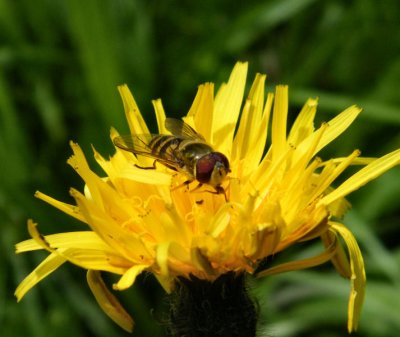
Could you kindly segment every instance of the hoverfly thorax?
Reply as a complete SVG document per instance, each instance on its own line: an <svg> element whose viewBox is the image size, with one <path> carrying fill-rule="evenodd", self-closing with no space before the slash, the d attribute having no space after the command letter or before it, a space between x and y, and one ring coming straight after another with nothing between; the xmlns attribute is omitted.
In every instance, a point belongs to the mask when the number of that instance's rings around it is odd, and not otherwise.
<svg viewBox="0 0 400 337"><path fill-rule="evenodd" d="M229 162L225 155L219 152L212 152L205 155L198 159L195 168L195 178L201 183L208 184L214 187L218 186L222 183L226 176L230 171Z"/></svg>

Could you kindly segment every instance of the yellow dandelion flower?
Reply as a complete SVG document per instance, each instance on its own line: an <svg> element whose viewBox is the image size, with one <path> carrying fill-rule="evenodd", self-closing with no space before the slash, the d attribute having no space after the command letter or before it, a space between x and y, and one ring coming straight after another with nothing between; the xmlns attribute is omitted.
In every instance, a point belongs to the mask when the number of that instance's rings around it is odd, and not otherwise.
<svg viewBox="0 0 400 337"><path fill-rule="evenodd" d="M275 94L264 95L265 76L258 73L247 97L243 100L247 71L247 63L237 63L227 83L223 84L215 96L212 82L201 85L184 122L205 138L205 142L228 158L230 170L227 177L216 183L205 183L199 186L196 176L172 166L165 160L154 161L149 155L136 155L117 147L114 155L108 161L94 150L95 158L106 174L100 177L91 170L80 147L71 142L73 153L68 162L85 182L84 192L70 189L77 205L68 205L40 192L35 193L37 197L86 224L86 230L41 236L32 220L28 220L28 229L32 239L16 244L17 253L45 249L50 254L18 287L15 294L19 300L37 283L67 261L88 270L87 281L102 309L125 330L132 331L133 321L101 279L100 271L122 275L112 289L123 290L131 287L141 272L152 273L168 293L172 290L177 279L194 277L201 280L213 281L227 273L267 275L310 267L332 261L338 272L352 281L348 309L348 332L356 330L364 297L366 279L361 252L349 228L337 221L349 206L345 199L347 195L396 165L400 163L400 149L377 159L361 158L358 149L346 157L323 160L315 156L350 126L361 110L353 105L317 128L313 127L318 100L308 99L291 128L287 129L288 101L288 86L277 85ZM300 261L295 261L257 271L260 261L285 249L294 243L321 238L326 248L320 255ZM119 86L131 135L146 135L150 132L127 86ZM160 99L153 102L160 134L169 135L165 114ZM331 187L338 176L351 165L365 165L359 171L335 188ZM111 139L115 139L119 133L111 129ZM340 246L339 236L346 245L347 252ZM266 144L269 131L272 144Z"/></svg>

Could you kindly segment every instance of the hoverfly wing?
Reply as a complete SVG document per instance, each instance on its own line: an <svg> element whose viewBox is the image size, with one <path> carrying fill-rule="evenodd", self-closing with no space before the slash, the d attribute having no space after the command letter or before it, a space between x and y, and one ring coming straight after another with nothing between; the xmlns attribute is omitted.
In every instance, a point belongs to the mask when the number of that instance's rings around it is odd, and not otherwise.
<svg viewBox="0 0 400 337"><path fill-rule="evenodd" d="M171 136L155 134L136 134L132 135L121 135L114 138L113 142L115 146L121 149L132 153L136 155L140 155L152 158L164 165L170 168L175 169L180 166L179 165L176 160L176 159L170 151L165 151L161 154L158 148L152 148L150 145L153 140L160 137L171 137Z"/></svg>
<svg viewBox="0 0 400 337"><path fill-rule="evenodd" d="M204 137L200 134L198 133L190 126L183 121L179 119L171 118L166 118L165 121L165 126L167 130L171 132L174 136L181 137L187 139L205 141Z"/></svg>
<svg viewBox="0 0 400 337"><path fill-rule="evenodd" d="M153 157L153 153L152 149L148 145L154 137L156 135L146 134L134 135L121 135L114 138L113 142L115 146L123 150L131 152L136 154Z"/></svg>

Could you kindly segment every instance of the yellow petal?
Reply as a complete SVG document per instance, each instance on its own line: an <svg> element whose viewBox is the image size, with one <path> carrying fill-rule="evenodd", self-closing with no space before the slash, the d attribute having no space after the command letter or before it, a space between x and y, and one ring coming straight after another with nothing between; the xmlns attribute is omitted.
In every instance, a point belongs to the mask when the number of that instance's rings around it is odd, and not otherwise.
<svg viewBox="0 0 400 337"><path fill-rule="evenodd" d="M241 172L241 176L246 176L257 168L264 152L267 138L269 118L270 116L273 98L272 94L268 94L266 103L264 107L264 88L265 76L258 73L254 82L247 100L242 110L240 122L237 133L234 140L231 161L242 160L243 168Z"/></svg>
<svg viewBox="0 0 400 337"><path fill-rule="evenodd" d="M338 199L344 197L354 191L358 189L370 181L373 180L393 167L400 164L400 150L396 150L374 161L363 168L348 179L338 187L320 200L320 204L328 205Z"/></svg>
<svg viewBox="0 0 400 337"><path fill-rule="evenodd" d="M220 88L215 98L213 121L213 143L218 151L224 153L228 158L230 157L233 137L241 106L245 87L248 64L244 63L238 62L234 68L227 84L223 84Z"/></svg>
<svg viewBox="0 0 400 337"><path fill-rule="evenodd" d="M286 140L287 134L286 130L287 128L288 101L288 86L280 85L276 87L276 91L274 107L273 111L272 124L271 137L273 156L273 160L276 161L282 154L286 152L286 148L287 144Z"/></svg>
<svg viewBox="0 0 400 337"><path fill-rule="evenodd" d="M131 165L132 166L127 166L122 170L118 173L118 179L125 179L130 180L134 182L152 185L156 185L169 186L171 185L172 178L171 174L155 170L151 170L141 169ZM137 186L138 190L141 186Z"/></svg>
<svg viewBox="0 0 400 337"><path fill-rule="evenodd" d="M79 221L86 222L78 207L65 203L59 201L39 191L35 191L35 197L44 201L65 213L79 220Z"/></svg>
<svg viewBox="0 0 400 337"><path fill-rule="evenodd" d="M344 216L347 211L351 208L351 204L348 200L344 198L340 198L335 201L327 206L328 209L330 214L335 217L340 219L341 218Z"/></svg>
<svg viewBox="0 0 400 337"><path fill-rule="evenodd" d="M252 156L246 156L255 144L261 144L262 148L264 149L266 139L260 135L260 131L266 134L266 129L259 129L262 118L264 99L264 88L266 75L257 74L256 78L254 81L244 108L243 108L237 133L235 137L232 153L232 160L237 160L245 158L248 160L253 160Z"/></svg>
<svg viewBox="0 0 400 337"><path fill-rule="evenodd" d="M55 234L47 235L44 238L45 240L51 247L67 249L67 248L84 247L88 249L96 249L107 250L107 248L110 252L114 251L102 241L96 233L91 231L78 231L76 232L71 232ZM16 245L16 252L19 253L41 249L43 249L42 245L37 243L37 241L33 240L26 240L17 244Z"/></svg>
<svg viewBox="0 0 400 337"><path fill-rule="evenodd" d="M347 246L350 259L350 265L351 275L350 279L351 283L351 288L348 306L348 329L349 333L358 329L357 328L365 295L366 279L364 264L361 252L355 239L351 231L342 224L333 222L330 221L331 229L342 237Z"/></svg>
<svg viewBox="0 0 400 337"><path fill-rule="evenodd" d="M123 274L131 264L131 262L119 255L107 245L93 232L78 232L64 233L45 236L41 235L38 231L35 223L30 220L28 222L28 231L34 239L22 242L16 245L17 254L23 252L30 250L44 249L59 255L64 259L72 263L85 269L91 269L107 271L118 274Z"/></svg>
<svg viewBox="0 0 400 337"><path fill-rule="evenodd" d="M122 99L126 116L130 131L133 134L148 134L149 132L147 126L133 97L127 85L125 84L117 87Z"/></svg>
<svg viewBox="0 0 400 337"><path fill-rule="evenodd" d="M158 100L153 100L152 103L155 111L158 128L159 133L162 134L167 134L168 132L165 127L165 122L166 116L162 103L160 99L156 99Z"/></svg>
<svg viewBox="0 0 400 337"><path fill-rule="evenodd" d="M75 170L82 178L84 180L94 202L102 208L104 207L102 198L96 185L102 184L106 184L98 176L91 171L85 157L83 152L79 145L73 142L69 142L74 154L68 159L67 163L72 166Z"/></svg>
<svg viewBox="0 0 400 337"><path fill-rule="evenodd" d="M170 294L174 288L175 284L174 280L172 277L163 275L155 274L154 275L155 277L167 294Z"/></svg>
<svg viewBox="0 0 400 337"><path fill-rule="evenodd" d="M310 135L311 135L314 130L314 119L316 112L318 103L318 99L313 99L309 98L305 104L297 117L290 131L288 139L288 143L296 147L299 144Z"/></svg>
<svg viewBox="0 0 400 337"><path fill-rule="evenodd" d="M323 194L341 173L343 173L360 154L360 150L356 150L351 154L344 160L335 167L333 165L332 168L326 176L324 176L324 170L321 174L318 180L318 185L313 192L312 196L309 198L313 199Z"/></svg>
<svg viewBox="0 0 400 337"><path fill-rule="evenodd" d="M186 117L184 118L185 122L192 126L199 133L211 144L213 144L213 136L212 132L213 128L214 102L214 83L206 83L199 86L196 96L190 109Z"/></svg>
<svg viewBox="0 0 400 337"><path fill-rule="evenodd" d="M338 245L334 257L333 255L331 261L340 275L344 277L349 279L351 276L351 272L350 263L346 254L342 246L343 245ZM337 234L330 231L327 231L321 235L321 238L325 246L326 247L330 246L333 242L337 240L336 235Z"/></svg>
<svg viewBox="0 0 400 337"><path fill-rule="evenodd" d="M55 251L54 247L51 246L44 236L41 235L37 229L37 225L38 224L34 223L30 218L27 223L28 227L28 231L30 235L37 244L43 249L53 252Z"/></svg>
<svg viewBox="0 0 400 337"><path fill-rule="evenodd" d="M210 262L207 258L201 251L198 247L194 247L191 251L191 257L194 264L199 270L203 271L210 276L215 274L215 273Z"/></svg>
<svg viewBox="0 0 400 337"><path fill-rule="evenodd" d="M206 233L212 237L215 238L221 235L221 234L226 228L229 224L231 219L230 214L231 205L227 203L222 206L209 222L209 226L206 228L205 233Z"/></svg>
<svg viewBox="0 0 400 337"><path fill-rule="evenodd" d="M136 233L125 230L107 213L104 212L89 200L86 199L82 194L71 188L71 194L75 199L83 214L92 228L101 238L107 244L119 254L129 260L133 261L140 256L148 256L149 253Z"/></svg>
<svg viewBox="0 0 400 337"><path fill-rule="evenodd" d="M116 274L121 274L125 273L126 269L132 264L128 260L116 254L110 254L106 252L99 250L91 250L83 248L76 248L74 249L58 249L57 251L59 254L70 262L84 269L91 269L96 270L105 271Z"/></svg>
<svg viewBox="0 0 400 337"><path fill-rule="evenodd" d="M316 149L314 154L318 153L320 150L330 143L344 132L353 122L357 117L362 110L356 106L351 106L345 110L337 116L332 119L327 123L328 125L327 129L324 133ZM313 137L317 134L315 132L312 134L299 144L298 149L301 152L305 152L310 146L313 141Z"/></svg>
<svg viewBox="0 0 400 337"><path fill-rule="evenodd" d="M93 147L95 160L101 167L107 175L111 181L117 185L123 183L123 180L129 180L128 184L142 183L152 185L160 185L169 186L171 183L171 174L157 170L147 170L139 168L134 165L138 162L135 156L128 152L118 149L116 153L111 160L105 160ZM147 166L152 166L155 159L148 158ZM139 190L144 186L132 186ZM140 160L144 160L143 156ZM145 163L141 162L142 166Z"/></svg>
<svg viewBox="0 0 400 337"><path fill-rule="evenodd" d="M148 265L134 265L126 271L117 283L113 285L113 289L118 290L124 290L130 287L134 284L135 281L137 276L147 268L150 266Z"/></svg>
<svg viewBox="0 0 400 337"><path fill-rule="evenodd" d="M293 173L298 175L298 172L304 171L316 152L316 150L321 141L322 138L328 127L329 124L323 123L320 128L313 133L309 139L312 141L307 142L308 148L304 147L305 146L294 147L295 151L294 150L293 156L291 160L291 170ZM292 146L291 142L288 144Z"/></svg>
<svg viewBox="0 0 400 337"><path fill-rule="evenodd" d="M109 291L101 277L100 273L96 271L88 270L87 275L87 281L90 288L99 305L106 314L117 324L126 331L131 332L133 331L134 323L132 317L128 314L114 295Z"/></svg>
<svg viewBox="0 0 400 337"><path fill-rule="evenodd" d="M259 164L261 160L262 156L264 152L268 133L268 126L270 118L274 96L272 93L268 93L267 98L262 114L262 118L255 126L252 144L249 149L249 153L246 156L252 160L254 164ZM248 166L253 169L251 165Z"/></svg>
<svg viewBox="0 0 400 337"><path fill-rule="evenodd" d="M337 246L337 242L335 241L322 253L313 257L295 261L287 262L271 268L262 271L256 274L257 277L263 277L275 274L280 273L291 271L304 269L314 267L325 263L330 260L335 253Z"/></svg>
<svg viewBox="0 0 400 337"><path fill-rule="evenodd" d="M169 276L168 259L168 253L171 243L172 242L162 242L157 246L156 255L156 259L158 266L159 266L161 275L168 276Z"/></svg>
<svg viewBox="0 0 400 337"><path fill-rule="evenodd" d="M281 238L281 227L277 226L272 226L268 224L259 224L257 230L253 232L248 233L249 239L249 245L253 251L247 252L245 256L247 256L255 260L258 260L263 257L273 255L279 242Z"/></svg>
<svg viewBox="0 0 400 337"><path fill-rule="evenodd" d="M271 163L271 162L266 155L258 167L254 172L252 177L250 179L251 183L247 184L249 188L254 189L254 185L260 194L260 197L263 198L267 194L269 189L273 184L281 179L283 173L283 169L286 164L287 159L291 157L295 149L288 147L285 153L281 154L280 159ZM241 191L243 194L248 193L246 190Z"/></svg>
<svg viewBox="0 0 400 337"><path fill-rule="evenodd" d="M25 294L34 286L43 279L59 267L67 260L58 254L52 253L37 266L18 286L15 292L16 297L19 302Z"/></svg>
<svg viewBox="0 0 400 337"><path fill-rule="evenodd" d="M318 152L324 147L335 139L345 131L353 122L358 116L361 111L360 107L355 106L351 106L335 117L328 122L329 126L327 131L325 132L320 144L316 152Z"/></svg>
<svg viewBox="0 0 400 337"><path fill-rule="evenodd" d="M360 165L364 166L369 164L376 160L378 158L374 157L357 157L352 163L351 165ZM338 164L347 159L347 157L339 157L330 159L328 160L334 163L337 164ZM325 166L326 164L326 162L324 161L322 162L321 162L320 166Z"/></svg>

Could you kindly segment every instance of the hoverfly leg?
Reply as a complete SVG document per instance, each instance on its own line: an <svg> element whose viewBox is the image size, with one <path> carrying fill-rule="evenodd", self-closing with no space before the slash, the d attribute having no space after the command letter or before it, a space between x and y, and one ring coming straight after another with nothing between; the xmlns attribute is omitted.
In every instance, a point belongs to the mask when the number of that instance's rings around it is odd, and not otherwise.
<svg viewBox="0 0 400 337"><path fill-rule="evenodd" d="M226 192L224 188L221 186L219 185L215 187L216 192L214 193L219 194L223 194L225 199L225 202L228 202L229 200L226 194Z"/></svg>
<svg viewBox="0 0 400 337"><path fill-rule="evenodd" d="M186 186L188 188L189 185L191 185L189 184L193 182L193 180L187 180L181 184L178 185L172 188L171 187L171 191L173 191L179 188Z"/></svg>
<svg viewBox="0 0 400 337"><path fill-rule="evenodd" d="M195 188L190 191L193 192L194 192L202 187L204 185L202 183L198 183L198 184Z"/></svg>
<svg viewBox="0 0 400 337"><path fill-rule="evenodd" d="M226 194L226 192L224 188L222 186L218 185L219 186L215 186L215 191L213 191L207 190L208 193L217 194L217 195L219 194L223 194L225 199L225 202L228 202L229 200Z"/></svg>
<svg viewBox="0 0 400 337"><path fill-rule="evenodd" d="M206 190L206 192L214 194L223 194L225 199L225 202L228 202L229 200L226 194L226 192L224 188L221 186L219 185L213 188L215 188L215 191ZM199 183L195 188L190 191L190 192L194 192L202 187L204 185L201 183Z"/></svg>
<svg viewBox="0 0 400 337"><path fill-rule="evenodd" d="M137 164L134 164L135 167L142 169L148 170L152 169L156 169L156 160L154 160L153 163L153 165L148 167L144 167Z"/></svg>

